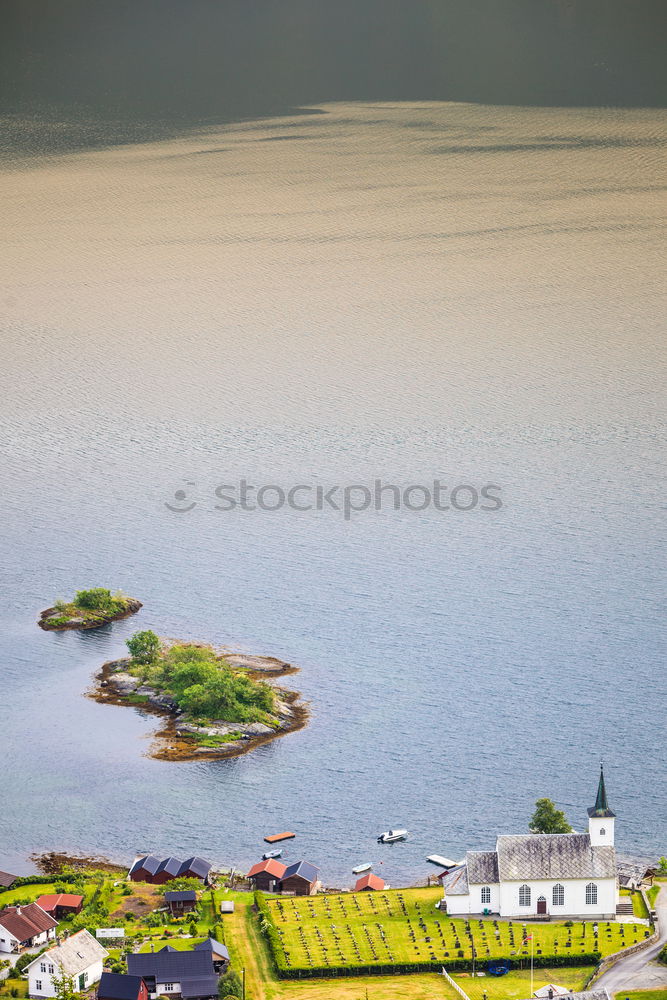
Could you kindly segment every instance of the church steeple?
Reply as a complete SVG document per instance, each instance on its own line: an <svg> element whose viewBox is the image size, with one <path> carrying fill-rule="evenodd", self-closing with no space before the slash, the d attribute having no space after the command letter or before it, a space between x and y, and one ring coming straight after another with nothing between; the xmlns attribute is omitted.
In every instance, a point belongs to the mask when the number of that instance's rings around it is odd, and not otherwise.
<svg viewBox="0 0 667 1000"><path fill-rule="evenodd" d="M603 765L601 762L600 769L600 774L596 799L595 805L588 809L588 816L599 818L611 818L615 817L615 813L611 811L608 804L604 776Z"/></svg>

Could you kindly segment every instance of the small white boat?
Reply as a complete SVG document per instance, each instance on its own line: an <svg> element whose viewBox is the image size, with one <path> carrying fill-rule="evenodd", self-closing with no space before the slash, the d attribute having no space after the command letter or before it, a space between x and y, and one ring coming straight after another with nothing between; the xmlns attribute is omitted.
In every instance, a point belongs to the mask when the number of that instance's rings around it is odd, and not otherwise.
<svg viewBox="0 0 667 1000"><path fill-rule="evenodd" d="M408 837L408 831L404 829L391 829L382 833L378 838L378 843L391 843L404 840Z"/></svg>
<svg viewBox="0 0 667 1000"><path fill-rule="evenodd" d="M282 850L272 851L266 852L262 855L262 859L265 860L275 859L280 857L282 853Z"/></svg>
<svg viewBox="0 0 667 1000"><path fill-rule="evenodd" d="M358 866L352 869L352 873L356 875L368 871L372 868L372 863L366 863Z"/></svg>

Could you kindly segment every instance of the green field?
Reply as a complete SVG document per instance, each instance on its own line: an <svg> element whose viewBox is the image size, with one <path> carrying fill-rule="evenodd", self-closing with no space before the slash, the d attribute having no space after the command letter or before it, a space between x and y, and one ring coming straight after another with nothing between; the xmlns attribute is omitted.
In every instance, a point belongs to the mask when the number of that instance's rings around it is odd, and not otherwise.
<svg viewBox="0 0 667 1000"><path fill-rule="evenodd" d="M328 969L344 971L371 966L381 969L414 965L445 965L455 969L474 958L482 970L491 958L510 958L516 966L530 960L531 943L525 940L522 922L451 919L434 907L442 892L437 888L393 890L377 893L336 894L305 897L265 898L266 913L276 932L269 934L279 972L290 975L301 969L307 975L326 975ZM588 963L592 954L608 955L644 938L645 928L641 925L599 922L596 936L593 922L578 921L568 928L562 923L535 923L526 925L526 934L532 934L535 965L540 966L553 959L554 964Z"/></svg>

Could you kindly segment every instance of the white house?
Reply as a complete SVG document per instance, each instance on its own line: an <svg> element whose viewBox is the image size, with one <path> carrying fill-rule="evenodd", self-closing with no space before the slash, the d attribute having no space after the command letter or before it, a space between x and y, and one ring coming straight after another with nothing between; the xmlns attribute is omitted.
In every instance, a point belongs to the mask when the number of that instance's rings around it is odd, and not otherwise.
<svg viewBox="0 0 667 1000"><path fill-rule="evenodd" d="M9 953L17 953L27 948L42 947L55 937L57 921L36 903L32 903L27 905L8 907L0 911L0 952Z"/></svg>
<svg viewBox="0 0 667 1000"><path fill-rule="evenodd" d="M447 912L452 915L496 913L503 917L525 919L540 915L569 918L614 919L618 901L617 866L614 838L615 815L608 806L603 772L601 768L596 804L588 810L589 828L587 833L507 835L497 836L495 851L469 851L463 864L448 872L442 879Z"/></svg>
<svg viewBox="0 0 667 1000"><path fill-rule="evenodd" d="M60 977L64 974L73 977L76 991L81 992L100 980L102 974L104 961L109 954L87 930L83 929L68 937L52 948L37 957L27 968L29 984L29 996L36 998L54 998L56 994L53 978Z"/></svg>

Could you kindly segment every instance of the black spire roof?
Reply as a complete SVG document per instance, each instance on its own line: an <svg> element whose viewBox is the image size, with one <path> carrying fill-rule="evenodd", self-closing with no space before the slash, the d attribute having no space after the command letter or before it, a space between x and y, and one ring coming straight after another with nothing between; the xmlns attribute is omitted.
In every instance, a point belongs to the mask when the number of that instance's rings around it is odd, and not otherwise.
<svg viewBox="0 0 667 1000"><path fill-rule="evenodd" d="M595 805L588 809L588 817L609 818L615 817L615 813L611 811L608 805L605 783L604 778L603 766L601 763L599 781Z"/></svg>

